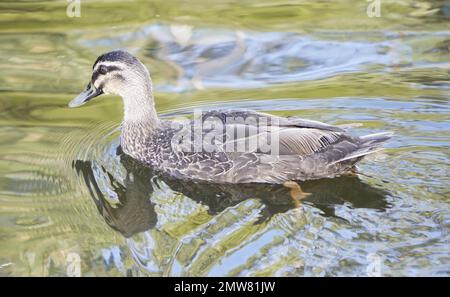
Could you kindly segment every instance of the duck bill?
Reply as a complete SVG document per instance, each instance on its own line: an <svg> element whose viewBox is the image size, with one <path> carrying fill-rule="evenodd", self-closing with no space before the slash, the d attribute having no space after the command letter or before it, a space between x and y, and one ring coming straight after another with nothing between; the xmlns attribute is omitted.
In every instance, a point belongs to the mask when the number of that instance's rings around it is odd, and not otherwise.
<svg viewBox="0 0 450 297"><path fill-rule="evenodd" d="M94 98L104 93L101 89L97 89L90 83L89 83L85 90L82 92L67 105L71 108L77 107L82 105Z"/></svg>

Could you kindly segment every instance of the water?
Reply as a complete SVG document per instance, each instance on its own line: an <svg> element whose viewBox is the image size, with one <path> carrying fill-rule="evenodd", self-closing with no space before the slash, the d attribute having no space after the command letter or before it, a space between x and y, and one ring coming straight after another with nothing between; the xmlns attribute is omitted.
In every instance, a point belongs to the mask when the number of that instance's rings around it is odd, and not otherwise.
<svg viewBox="0 0 450 297"><path fill-rule="evenodd" d="M287 1L211 1L206 2L152 1L152 5L139 1L82 1L80 18L67 18L65 1L0 3L0 275L40 276L75 275L239 275L314 276L331 275L450 275L449 147L450 143L449 75L450 7L445 1L382 1L381 18L369 18L366 14L366 1L301 2ZM189 115L195 108L240 107L286 116L299 116L334 124L361 123L355 135L391 130L396 134L385 151L360 163L360 176L302 183L303 190L312 194L297 208L286 187L245 185L226 187L182 182L159 177L122 153L118 141L118 128L122 115L121 100L112 96L93 101L79 109L69 110L67 104L88 82L91 64L99 54L115 48L125 48L137 55L150 69L154 81L159 114L168 118Z"/></svg>

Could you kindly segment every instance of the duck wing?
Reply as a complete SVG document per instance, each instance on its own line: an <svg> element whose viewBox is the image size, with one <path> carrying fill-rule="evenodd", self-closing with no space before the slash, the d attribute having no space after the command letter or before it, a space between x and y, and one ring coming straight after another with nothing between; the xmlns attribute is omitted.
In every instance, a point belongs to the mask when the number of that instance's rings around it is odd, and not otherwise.
<svg viewBox="0 0 450 297"><path fill-rule="evenodd" d="M392 136L388 133L382 133L359 137L353 137L341 128L314 121L297 118L285 118L248 111L234 110L219 111L215 110L202 113L203 134L202 142L214 150L202 150L182 153L183 164L178 169L182 176L196 176L201 179L218 182L235 183L259 182L266 183L278 183L288 180L302 180L336 176L349 169L365 155L377 151L380 145ZM195 121L189 121L190 125L194 125Z"/></svg>
<svg viewBox="0 0 450 297"><path fill-rule="evenodd" d="M282 183L289 180L303 180L324 178L337 176L352 169L355 163L361 160L364 156L379 151L382 143L391 138L392 134L388 132L358 137L352 137L344 133L311 129L298 128L280 131L280 154L271 154L256 152L243 153L231 158L233 165L223 176L226 182L237 183L247 183L251 182L262 183Z"/></svg>
<svg viewBox="0 0 450 297"><path fill-rule="evenodd" d="M280 117L268 114L245 110L210 110L202 114L203 132L207 135L211 135L211 131L219 126L223 133L214 139L219 151L226 152L244 152L304 156L313 154L326 148L331 145L349 137L342 128L315 121L294 117L288 118ZM267 147L270 142L271 148ZM208 138L207 142L211 143Z"/></svg>
<svg viewBox="0 0 450 297"><path fill-rule="evenodd" d="M202 121L210 119L218 119L224 123L230 122L246 121L246 123L251 122L251 120L255 120L259 123L261 120L266 121L268 126L288 127L313 128L328 131L340 132L344 132L346 130L340 127L327 124L317 121L305 119L297 117L280 117L265 113L246 110L232 109L234 110L214 110L204 111L202 114Z"/></svg>
<svg viewBox="0 0 450 297"><path fill-rule="evenodd" d="M259 127L255 125L234 124L227 124L224 128L224 134L214 138L213 142L215 143L217 151L230 153L230 155L237 153L252 153L278 155L290 155L307 156L324 150L328 147L333 145L349 137L346 133L311 128L268 126ZM208 146L212 141L206 137L202 138ZM206 130L206 135L212 131Z"/></svg>
<svg viewBox="0 0 450 297"><path fill-rule="evenodd" d="M347 137L344 133L318 129L314 128L281 128L278 133L279 147L279 155L294 155L307 156L324 150L328 147L333 145L347 138Z"/></svg>

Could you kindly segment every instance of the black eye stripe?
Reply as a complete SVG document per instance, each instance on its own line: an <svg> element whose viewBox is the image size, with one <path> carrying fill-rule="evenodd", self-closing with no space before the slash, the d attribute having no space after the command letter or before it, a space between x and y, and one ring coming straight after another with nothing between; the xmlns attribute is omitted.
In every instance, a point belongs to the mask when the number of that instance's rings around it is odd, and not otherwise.
<svg viewBox="0 0 450 297"><path fill-rule="evenodd" d="M106 68L107 72L109 72L117 70L121 70L123 69L117 66L107 66Z"/></svg>
<svg viewBox="0 0 450 297"><path fill-rule="evenodd" d="M115 66L105 66L103 65L99 67L92 75L91 81L94 82L95 82L100 75L105 75L103 74L109 73L113 71L117 71L122 70L122 68ZM106 69L106 71L105 73L101 73L100 70L100 68L102 68Z"/></svg>
<svg viewBox="0 0 450 297"><path fill-rule="evenodd" d="M108 69L104 66L103 65L99 67L97 71L101 74L103 74L103 75L107 73L108 71Z"/></svg>

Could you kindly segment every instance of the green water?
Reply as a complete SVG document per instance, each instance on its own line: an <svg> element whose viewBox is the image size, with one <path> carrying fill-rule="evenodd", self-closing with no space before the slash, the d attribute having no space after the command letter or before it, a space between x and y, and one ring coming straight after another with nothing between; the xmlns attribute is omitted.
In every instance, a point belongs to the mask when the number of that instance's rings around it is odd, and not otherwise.
<svg viewBox="0 0 450 297"><path fill-rule="evenodd" d="M81 1L81 17L69 18L66 13L67 1L4 1L0 3L0 276L49 276L72 275L75 263L83 276L158 275L273 275L280 276L365 275L431 275L448 276L450 272L450 153L450 83L450 3L443 1L381 1L381 17L368 18L365 1ZM122 114L121 99L107 95L78 109L67 109L67 103L88 84L92 64L100 53L117 48L126 48L147 64L153 78L158 112L165 117L187 116L196 108L237 107L263 111L286 116L299 116L334 124L361 123L355 134L392 131L397 135L386 146L386 151L360 162L360 176L308 182L301 186L312 194L297 208L284 187L272 186L205 186L162 179L121 153L117 136Z"/></svg>

